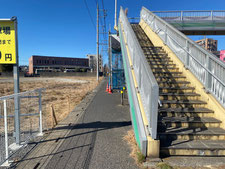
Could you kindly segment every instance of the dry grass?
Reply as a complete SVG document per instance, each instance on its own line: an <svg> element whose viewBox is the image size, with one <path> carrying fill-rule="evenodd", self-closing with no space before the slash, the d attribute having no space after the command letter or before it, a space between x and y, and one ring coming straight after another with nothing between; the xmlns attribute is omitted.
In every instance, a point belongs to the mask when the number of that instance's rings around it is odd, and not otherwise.
<svg viewBox="0 0 225 169"><path fill-rule="evenodd" d="M131 151L130 155L135 161L137 165L141 168L143 168L142 161L143 163L145 159L143 155L142 155L136 142L134 134L133 129L130 130L126 133L128 134L124 136L123 139L124 140L127 142L131 149Z"/></svg>
<svg viewBox="0 0 225 169"><path fill-rule="evenodd" d="M54 108L55 113L58 121L62 120L74 109L76 105L78 105L88 92L92 91L98 84L95 77L64 77L60 78L21 78L20 83L20 92L32 90L39 88L47 88L43 95L42 99L43 107L43 115L46 121L48 127L52 127L52 118L51 111L52 113L51 104ZM13 93L13 83L8 81L0 81L0 96L8 95Z"/></svg>

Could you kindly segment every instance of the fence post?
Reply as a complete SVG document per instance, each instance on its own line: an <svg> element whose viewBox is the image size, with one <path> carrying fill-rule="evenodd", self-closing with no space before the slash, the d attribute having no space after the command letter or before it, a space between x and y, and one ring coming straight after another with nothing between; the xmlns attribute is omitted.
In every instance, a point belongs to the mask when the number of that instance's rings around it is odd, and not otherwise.
<svg viewBox="0 0 225 169"><path fill-rule="evenodd" d="M152 27L153 32L157 32L156 31L154 27L155 17L154 15L151 23L152 25L151 29Z"/></svg>
<svg viewBox="0 0 225 169"><path fill-rule="evenodd" d="M213 10L211 10L211 19L213 22Z"/></svg>
<svg viewBox="0 0 225 169"><path fill-rule="evenodd" d="M42 90L39 90L39 132L38 136L43 136L43 132L42 117L42 99L41 101L42 94Z"/></svg>
<svg viewBox="0 0 225 169"><path fill-rule="evenodd" d="M167 25L165 23L165 41L164 42L166 46L167 44Z"/></svg>
<svg viewBox="0 0 225 169"><path fill-rule="evenodd" d="M183 11L181 11L181 21L183 21Z"/></svg>
<svg viewBox="0 0 225 169"><path fill-rule="evenodd" d="M16 143L19 147L20 145L21 140L20 137L20 97L18 93L17 93L14 98L14 102L15 112L14 116L15 116L14 118L15 122L14 127L15 125L15 133Z"/></svg>
<svg viewBox="0 0 225 169"><path fill-rule="evenodd" d="M211 87L211 79L212 77L210 73L209 72L211 68L210 60L209 55L206 54L206 69L207 67L206 73L206 77L205 81L206 91L209 92Z"/></svg>
<svg viewBox="0 0 225 169"><path fill-rule="evenodd" d="M188 69L190 64L190 60L189 51L190 53L189 47L189 43L187 39L186 41L186 59L185 60L187 70Z"/></svg>
<svg viewBox="0 0 225 169"><path fill-rule="evenodd" d="M8 144L8 131L7 116L7 107L6 100L4 100L4 121L5 135L5 153L6 159L5 157L6 160L4 164L4 166L9 166L9 161L8 157L9 159Z"/></svg>

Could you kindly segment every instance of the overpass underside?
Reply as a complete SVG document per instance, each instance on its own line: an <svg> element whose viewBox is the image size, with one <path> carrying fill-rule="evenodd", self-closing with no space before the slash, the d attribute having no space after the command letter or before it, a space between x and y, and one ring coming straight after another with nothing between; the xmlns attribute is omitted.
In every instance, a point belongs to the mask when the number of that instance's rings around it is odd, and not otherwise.
<svg viewBox="0 0 225 169"><path fill-rule="evenodd" d="M168 21L168 23L169 23L180 31L186 35L225 35L225 19L223 22L209 21L174 21Z"/></svg>
<svg viewBox="0 0 225 169"><path fill-rule="evenodd" d="M214 10L209 11L205 10L206 11L197 10L193 10L195 11L154 11L153 13L155 14L162 19L183 33L187 35L225 35L225 11L212 11Z"/></svg>
<svg viewBox="0 0 225 169"><path fill-rule="evenodd" d="M130 24L127 19L123 10L120 11L120 20L119 29L126 81L128 92L131 116L136 140L142 153L150 157L178 155L185 156L225 156L225 73L225 64L204 49L200 47L183 34L167 23L143 7L139 24Z"/></svg>

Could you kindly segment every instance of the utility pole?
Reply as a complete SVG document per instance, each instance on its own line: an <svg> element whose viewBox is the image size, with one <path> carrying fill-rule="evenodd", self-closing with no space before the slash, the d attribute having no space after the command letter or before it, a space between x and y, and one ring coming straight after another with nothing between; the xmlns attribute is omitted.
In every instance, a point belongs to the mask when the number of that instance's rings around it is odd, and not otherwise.
<svg viewBox="0 0 225 169"><path fill-rule="evenodd" d="M97 71L96 69L97 77L97 81L99 81L99 13L98 2L97 4L97 52L96 56L97 58L96 57Z"/></svg>
<svg viewBox="0 0 225 169"><path fill-rule="evenodd" d="M118 30L117 25L117 0L115 0L115 19L114 23L115 21L114 29L117 31Z"/></svg>

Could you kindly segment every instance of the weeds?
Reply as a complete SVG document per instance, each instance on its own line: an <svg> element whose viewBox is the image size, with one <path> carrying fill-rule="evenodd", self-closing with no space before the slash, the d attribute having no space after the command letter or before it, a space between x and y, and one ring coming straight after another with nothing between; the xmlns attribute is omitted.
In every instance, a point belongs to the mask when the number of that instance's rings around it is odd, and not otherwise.
<svg viewBox="0 0 225 169"><path fill-rule="evenodd" d="M138 163L142 163L145 162L145 156L139 151L136 153L137 157Z"/></svg>
<svg viewBox="0 0 225 169"><path fill-rule="evenodd" d="M157 166L158 168L163 169L172 169L174 168L166 163L158 163Z"/></svg>
<svg viewBox="0 0 225 169"><path fill-rule="evenodd" d="M131 149L131 151L130 156L135 160L137 165L140 167L142 167L142 163L145 162L145 156L141 153L139 148L136 142L134 134L133 129L132 129L128 131L126 137L125 135L123 139L130 145Z"/></svg>

